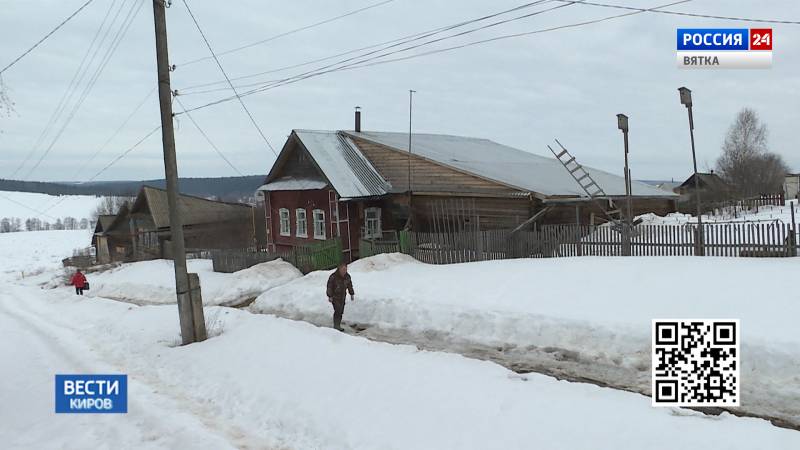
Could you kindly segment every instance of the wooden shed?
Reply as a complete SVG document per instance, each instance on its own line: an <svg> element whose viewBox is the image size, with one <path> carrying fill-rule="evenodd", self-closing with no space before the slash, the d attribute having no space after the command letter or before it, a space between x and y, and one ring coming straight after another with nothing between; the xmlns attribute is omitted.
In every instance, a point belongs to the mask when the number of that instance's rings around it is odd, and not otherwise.
<svg viewBox="0 0 800 450"><path fill-rule="evenodd" d="M516 149L486 139L434 134L412 134L410 141L407 133L382 132L293 130L259 191L264 196L268 249L283 250L333 238L341 238L345 259L357 259L359 240L380 237L386 232L408 229L427 231L433 229L442 205L455 204L469 212L457 211L454 216L472 229L482 230L514 228L547 207L540 220L550 223L573 223L603 212L590 201L577 183L557 160ZM648 212L663 214L675 211L676 195L642 183L633 182L633 211L638 214ZM624 178L591 168L586 168L608 195L603 201L618 200L625 196Z"/></svg>
<svg viewBox="0 0 800 450"><path fill-rule="evenodd" d="M138 260L171 257L169 209L166 190L144 185L130 207L124 206L104 234L108 239L109 259L113 261L126 260ZM243 204L217 201L181 194L178 199L180 211L183 219L185 243L187 249L197 248L205 249L245 248L254 246L254 207Z"/></svg>

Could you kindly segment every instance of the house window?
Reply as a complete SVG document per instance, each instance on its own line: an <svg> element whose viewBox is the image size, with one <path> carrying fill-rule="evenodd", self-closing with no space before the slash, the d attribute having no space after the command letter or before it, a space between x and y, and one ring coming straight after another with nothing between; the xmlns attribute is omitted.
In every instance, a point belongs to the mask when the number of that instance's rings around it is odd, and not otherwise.
<svg viewBox="0 0 800 450"><path fill-rule="evenodd" d="M324 211L316 208L313 212L314 238L323 240L326 239L325 224L325 216Z"/></svg>
<svg viewBox="0 0 800 450"><path fill-rule="evenodd" d="M365 208L365 223L364 238L379 238L382 236L381 219L381 209L376 207Z"/></svg>
<svg viewBox="0 0 800 450"><path fill-rule="evenodd" d="M289 210L285 208L281 208L279 211L280 225L280 236L290 236L291 234L290 229L290 225Z"/></svg>
<svg viewBox="0 0 800 450"><path fill-rule="evenodd" d="M305 238L308 237L307 229L307 225L306 210L302 208L298 208L296 211L296 236Z"/></svg>

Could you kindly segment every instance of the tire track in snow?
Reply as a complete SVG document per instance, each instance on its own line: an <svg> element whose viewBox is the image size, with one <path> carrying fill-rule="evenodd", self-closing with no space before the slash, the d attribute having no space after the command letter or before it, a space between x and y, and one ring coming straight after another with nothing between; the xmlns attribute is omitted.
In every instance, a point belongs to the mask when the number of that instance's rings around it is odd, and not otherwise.
<svg viewBox="0 0 800 450"><path fill-rule="evenodd" d="M188 413L172 399L153 388L151 380L143 380L141 376L128 373L128 392L129 412L111 426L113 432L117 431L116 426L135 427L141 438L141 444L158 448L174 448L191 441L200 448L217 449L246 447L234 442L240 437L227 435L220 430L215 429L214 422ZM75 329L41 308L34 311L31 307L37 301L23 289L13 286L7 294L0 294L0 311L18 325L28 337L32 337L41 359L61 373L125 373L124 368L109 365L97 355L98 351L74 336ZM84 421L90 430L95 425L101 425L106 428L114 419L111 415L93 420L100 415L88 415ZM165 428L163 424L175 423L177 418L182 426L178 430ZM50 379L47 391L51 394L55 372L46 374ZM165 439L170 441L162 445L157 441ZM135 421L126 420L135 414ZM52 412L52 405L48 410L48 414ZM45 321L42 317L47 317L50 321ZM115 442L114 438L107 442Z"/></svg>

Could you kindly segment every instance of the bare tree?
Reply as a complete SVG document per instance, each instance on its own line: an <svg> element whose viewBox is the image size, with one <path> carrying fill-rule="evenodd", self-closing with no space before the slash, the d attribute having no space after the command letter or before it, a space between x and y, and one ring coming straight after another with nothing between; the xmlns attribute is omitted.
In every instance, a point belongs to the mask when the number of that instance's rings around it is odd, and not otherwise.
<svg viewBox="0 0 800 450"><path fill-rule="evenodd" d="M0 117L9 117L14 110L14 103L11 99L8 93L8 89L3 80L2 75L0 75Z"/></svg>
<svg viewBox="0 0 800 450"><path fill-rule="evenodd" d="M108 196L102 198L102 199L93 212L91 219L95 223L100 215L116 215L125 203L130 203L135 199L132 197L128 197Z"/></svg>
<svg viewBox="0 0 800 450"><path fill-rule="evenodd" d="M717 161L717 171L731 186L739 196L749 197L761 194L772 194L781 190L788 168L781 156L768 151L768 132L766 124L761 123L756 111L749 108L744 108L738 113L734 122L729 128L722 147L722 154Z"/></svg>

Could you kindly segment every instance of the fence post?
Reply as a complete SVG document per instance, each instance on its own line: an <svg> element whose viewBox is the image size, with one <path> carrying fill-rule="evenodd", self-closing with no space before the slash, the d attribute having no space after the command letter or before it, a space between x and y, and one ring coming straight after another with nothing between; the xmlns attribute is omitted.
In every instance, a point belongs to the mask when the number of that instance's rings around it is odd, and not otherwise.
<svg viewBox="0 0 800 450"><path fill-rule="evenodd" d="M797 234L797 230L796 226L794 205L790 203L791 217L791 229L789 235L790 236L789 243L790 247L789 256L793 256L793 257L797 256L797 239L796 241Z"/></svg>

